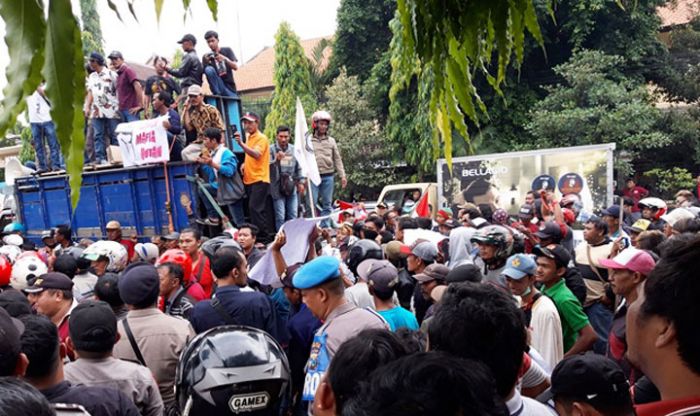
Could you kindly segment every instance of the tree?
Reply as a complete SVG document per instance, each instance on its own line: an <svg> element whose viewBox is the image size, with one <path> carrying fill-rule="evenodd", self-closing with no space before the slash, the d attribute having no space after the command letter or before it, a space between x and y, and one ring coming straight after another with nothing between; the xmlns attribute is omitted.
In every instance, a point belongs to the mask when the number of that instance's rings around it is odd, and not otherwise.
<svg viewBox="0 0 700 416"><path fill-rule="evenodd" d="M617 144L617 150L626 152L633 161L642 150L659 148L670 144L670 138L660 127L663 115L652 103L652 99L642 83L623 74L617 69L624 66L624 59L615 55L607 55L598 51L582 51L575 54L570 61L554 68L555 72L564 79L565 83L549 89L549 95L537 104L531 114L532 121L525 127L532 137L534 147L556 147L595 144L612 142ZM633 173L632 165L618 158L616 166L626 174Z"/></svg>
<svg viewBox="0 0 700 416"><path fill-rule="evenodd" d="M96 0L80 0L82 28L81 34L82 38L83 55L88 56L91 52L96 51L103 55L103 40L99 15L96 8Z"/></svg>
<svg viewBox="0 0 700 416"><path fill-rule="evenodd" d="M275 58L273 79L275 88L270 112L265 120L265 132L268 137L274 137L277 127L281 125L293 126L295 120L296 98L299 96L306 112L315 111L317 104L314 88L311 82L311 74L310 63L304 52L298 36L293 32L288 22L282 22L275 37L275 44L274 48Z"/></svg>
<svg viewBox="0 0 700 416"><path fill-rule="evenodd" d="M391 147L386 145L382 130L367 99L363 96L359 78L355 76L348 76L345 70L341 68L340 74L326 90L325 94L328 99L327 108L333 117L330 134L336 139L345 166L348 179L348 186L344 190L337 186L336 193L339 197L351 199L359 194L366 196L373 191L380 191L384 184L400 182L402 177L393 161Z"/></svg>
<svg viewBox="0 0 700 416"><path fill-rule="evenodd" d="M323 89L319 87L325 85L329 82L330 71L326 70L329 68L323 66L326 53L328 49L332 47L332 42L328 39L322 38L314 47L311 53L310 64L310 70L311 84L315 87L316 97L318 102L322 101Z"/></svg>
<svg viewBox="0 0 700 416"><path fill-rule="evenodd" d="M392 34L388 24L393 17L396 9L396 0L342 0L337 15L337 25L331 61L331 66L335 75L341 67L345 67L349 76L357 75L361 83L365 81L369 75L373 66L380 60L383 53L388 49Z"/></svg>

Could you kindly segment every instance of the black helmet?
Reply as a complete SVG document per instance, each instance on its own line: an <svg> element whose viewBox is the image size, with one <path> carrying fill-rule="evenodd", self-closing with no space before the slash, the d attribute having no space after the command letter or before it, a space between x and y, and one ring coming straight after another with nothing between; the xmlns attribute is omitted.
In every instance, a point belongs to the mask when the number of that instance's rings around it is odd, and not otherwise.
<svg viewBox="0 0 700 416"><path fill-rule="evenodd" d="M278 415L281 402L290 392L290 369L285 355L279 344L264 331L250 327L227 325L213 328L196 336L182 352L177 369L175 390L176 398L182 416L195 415L217 416L243 413L247 415Z"/></svg>
<svg viewBox="0 0 700 416"><path fill-rule="evenodd" d="M204 254L212 261L216 251L223 247L232 247L241 250L241 248L237 241L227 235L223 235L212 238L202 243L201 248Z"/></svg>
<svg viewBox="0 0 700 416"><path fill-rule="evenodd" d="M346 259L346 263L351 272L355 275L357 274L357 266L363 261L369 259L375 259L382 260L383 258L382 248L374 241L366 239L362 239L353 244L350 248Z"/></svg>
<svg viewBox="0 0 700 416"><path fill-rule="evenodd" d="M495 246L497 249L494 257L498 260L504 260L508 258L513 251L513 243L514 239L512 234L507 227L496 225L491 225L479 230L475 233L471 239L471 243L477 243Z"/></svg>

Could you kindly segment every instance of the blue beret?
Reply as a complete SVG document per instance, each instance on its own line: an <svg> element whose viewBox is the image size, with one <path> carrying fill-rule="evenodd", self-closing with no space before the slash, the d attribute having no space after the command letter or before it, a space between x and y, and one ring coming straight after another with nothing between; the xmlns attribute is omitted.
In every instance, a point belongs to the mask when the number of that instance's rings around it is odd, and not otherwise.
<svg viewBox="0 0 700 416"><path fill-rule="evenodd" d="M332 256L321 256L302 266L295 274L293 278L293 286L298 289L308 289L322 284L330 280L340 277L340 261L336 258Z"/></svg>

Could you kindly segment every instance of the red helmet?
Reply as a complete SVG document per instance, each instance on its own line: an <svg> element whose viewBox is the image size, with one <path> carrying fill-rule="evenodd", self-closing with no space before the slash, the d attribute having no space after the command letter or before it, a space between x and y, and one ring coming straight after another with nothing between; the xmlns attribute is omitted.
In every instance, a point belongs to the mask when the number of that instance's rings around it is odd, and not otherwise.
<svg viewBox="0 0 700 416"><path fill-rule="evenodd" d="M189 255L180 249L169 249L164 252L157 261L156 266L166 263L174 263L179 265L183 268L184 280L186 282L190 282L192 274L192 261Z"/></svg>
<svg viewBox="0 0 700 416"><path fill-rule="evenodd" d="M576 221L576 215L574 211L568 208L562 208L562 211L565 223L568 225L573 225Z"/></svg>
<svg viewBox="0 0 700 416"><path fill-rule="evenodd" d="M10 280L12 272L12 265L8 259L4 256L0 255L0 287L8 286L10 284Z"/></svg>

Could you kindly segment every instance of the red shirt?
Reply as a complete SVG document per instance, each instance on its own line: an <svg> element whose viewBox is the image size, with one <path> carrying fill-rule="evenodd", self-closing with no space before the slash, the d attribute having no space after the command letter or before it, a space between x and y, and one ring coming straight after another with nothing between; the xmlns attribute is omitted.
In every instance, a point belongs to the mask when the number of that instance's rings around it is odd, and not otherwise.
<svg viewBox="0 0 700 416"><path fill-rule="evenodd" d="M128 257L129 261L133 258L134 254L135 247L135 243L132 241L127 239L123 239L118 242L121 244L125 247L128 253Z"/></svg>
<svg viewBox="0 0 700 416"><path fill-rule="evenodd" d="M640 210L638 206L638 203L640 199L644 198L649 195L649 191L644 188L640 186L636 186L631 189L626 187L623 191L623 196L631 198L634 202L634 206L632 208L632 212L639 212Z"/></svg>
<svg viewBox="0 0 700 416"><path fill-rule="evenodd" d="M526 228L533 234L539 231L539 226L530 222L527 226L521 222L516 222L511 225L511 227L517 229L518 225L522 225ZM535 245L530 238L526 237L524 242L525 248L525 253L530 254Z"/></svg>
<svg viewBox="0 0 700 416"><path fill-rule="evenodd" d="M192 271L193 281L197 281L203 289L207 298L211 298L213 286L213 276L211 271L210 262L207 256L200 250L199 253L198 260L192 264Z"/></svg>
<svg viewBox="0 0 700 416"><path fill-rule="evenodd" d="M133 84L138 79L135 71L124 63L117 71L117 95L119 106L119 110L127 110L134 107L139 107L142 105L138 101L135 88Z"/></svg>
<svg viewBox="0 0 700 416"><path fill-rule="evenodd" d="M638 416L683 416L700 414L700 396L673 400L664 400L657 402L641 405L635 407Z"/></svg>
<svg viewBox="0 0 700 416"><path fill-rule="evenodd" d="M204 300L208 298L204 290L201 285L197 282L193 282L188 286L187 290L187 294L189 295L197 302Z"/></svg>

